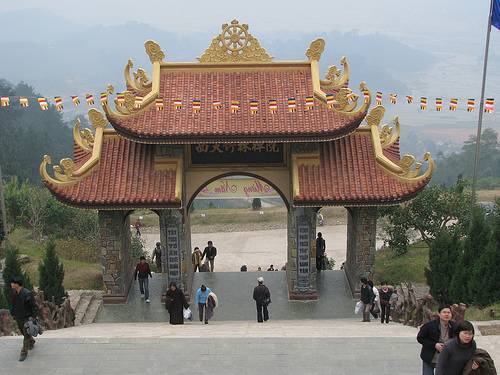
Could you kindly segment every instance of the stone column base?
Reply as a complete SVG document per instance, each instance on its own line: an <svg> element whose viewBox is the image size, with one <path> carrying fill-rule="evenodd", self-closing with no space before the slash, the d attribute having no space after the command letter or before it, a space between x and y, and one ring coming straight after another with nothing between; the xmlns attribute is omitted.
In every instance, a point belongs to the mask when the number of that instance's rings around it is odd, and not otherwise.
<svg viewBox="0 0 500 375"><path fill-rule="evenodd" d="M296 301L318 300L319 296L316 290L310 290L312 291L303 292L293 291L289 291L289 300Z"/></svg>

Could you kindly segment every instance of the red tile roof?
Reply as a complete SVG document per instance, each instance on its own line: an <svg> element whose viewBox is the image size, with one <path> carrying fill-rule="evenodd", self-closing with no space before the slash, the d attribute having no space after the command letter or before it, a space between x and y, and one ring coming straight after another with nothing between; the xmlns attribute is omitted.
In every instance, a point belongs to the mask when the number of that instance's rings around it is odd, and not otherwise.
<svg viewBox="0 0 500 375"><path fill-rule="evenodd" d="M100 163L92 170L91 174L71 186L55 186L50 183L45 183L50 191L60 200L70 205L87 208L139 208L180 207L180 202L175 197L176 171L154 171L154 146L132 142L116 136L106 136L103 143ZM83 164L89 157L88 152L84 158L79 151L74 153L78 165Z"/></svg>
<svg viewBox="0 0 500 375"><path fill-rule="evenodd" d="M251 67L235 69L221 68L206 68L174 69L162 68L160 77L160 96L164 101L164 111L157 111L154 104L142 111L124 118L109 113L108 119L117 131L127 137L142 142L155 141L173 143L220 142L222 138L227 141L279 141L332 140L352 132L361 122L365 114L349 115L334 112L318 101L312 111L304 111L305 97L313 95L312 77L309 65L294 65L296 66L259 68ZM286 100L293 96L297 102L296 112L289 113ZM251 115L249 104L251 100L259 100L259 109L257 114ZM235 114L230 112L230 105L233 100L240 101L240 111ZM200 113L193 113L192 104L193 99L202 101ZM269 100L277 100L278 106L276 113L271 113L268 107ZM172 102L181 98L183 105L183 109L175 109ZM212 107L214 101L220 101L224 107L217 110Z"/></svg>
<svg viewBox="0 0 500 375"><path fill-rule="evenodd" d="M299 166L299 196L294 198L294 205L350 205L377 205L398 203L410 199L428 183L431 178L418 182L404 182L390 174L376 163L370 133L358 131L346 137L333 141L320 144L320 166L306 165ZM392 160L399 160L399 145L396 143L385 151L386 156Z"/></svg>

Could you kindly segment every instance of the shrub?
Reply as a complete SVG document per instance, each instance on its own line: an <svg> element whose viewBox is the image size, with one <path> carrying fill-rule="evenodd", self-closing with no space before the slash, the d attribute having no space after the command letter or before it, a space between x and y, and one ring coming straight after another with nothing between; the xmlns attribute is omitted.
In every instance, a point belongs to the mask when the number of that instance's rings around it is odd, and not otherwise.
<svg viewBox="0 0 500 375"><path fill-rule="evenodd" d="M62 263L60 262L55 249L55 242L51 238L47 243L42 263L39 266L39 287L44 293L45 300L55 302L58 306L62 303L66 293L63 286L64 274L64 269Z"/></svg>
<svg viewBox="0 0 500 375"><path fill-rule="evenodd" d="M32 290L33 288L30 280L27 274L23 271L19 262L18 257L19 253L17 248L7 243L6 250L5 266L3 271L4 289L4 295L7 300L7 305L10 307L11 302L9 297L11 294L11 290L10 281L15 277L19 277L23 280L23 284L26 289Z"/></svg>

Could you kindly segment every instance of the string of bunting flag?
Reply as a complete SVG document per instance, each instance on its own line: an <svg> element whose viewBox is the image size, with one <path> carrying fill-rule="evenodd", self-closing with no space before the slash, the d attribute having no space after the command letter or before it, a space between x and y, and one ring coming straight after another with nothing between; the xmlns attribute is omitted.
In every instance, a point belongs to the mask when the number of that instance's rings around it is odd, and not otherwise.
<svg viewBox="0 0 500 375"><path fill-rule="evenodd" d="M55 96L51 104L47 97L5 96L0 96L0 107L8 107L17 101L22 109L30 106L32 101L38 104L42 111L47 111L52 103L58 111L63 111L65 104L61 96ZM193 99L186 104L182 99L175 99L169 102L161 98L157 98L155 102L155 106L158 111L163 110L167 104L178 110L190 107L193 113L198 113L202 110L205 103L198 99ZM255 114L262 108L258 100L253 99L246 103L241 103L237 100L230 101L228 108L233 113L239 113L248 103L248 108L251 114ZM94 95L88 93L84 95L74 95L70 96L70 102L74 107L78 107L81 103L80 97L84 100L88 106L94 106L95 102ZM283 101L289 112L296 112L298 101L295 97L287 98ZM484 113L494 113L495 98L486 98L484 104ZM475 98L463 99L467 112L475 112L477 102ZM277 99L269 99L265 105L271 113L275 113L279 107L279 103ZM306 96L302 101L304 104L304 110L308 111L313 108L315 104L313 96ZM430 110L429 106L430 100L426 97L422 96L418 97L421 111L425 111ZM460 98L450 98L449 103L447 107L449 111L455 111L459 108ZM434 101L434 107L435 111L441 112L444 108L444 101L442 97L436 97ZM216 110L221 110L224 106L223 101L218 100L208 103L207 107ZM328 107L333 108L336 103L334 94L326 94L326 103ZM107 103L110 95L108 92L102 92L99 97L99 102L103 105ZM117 93L115 100L118 106L124 105L125 99L124 93ZM389 93L389 103L395 106L398 102L398 95L394 93ZM383 101L383 92L377 91L375 97L375 101L377 105L382 105ZM144 98L140 96L135 96L134 105L135 108L141 108ZM405 95L406 104L414 104L414 95ZM352 92L348 94L347 99L352 101L358 96ZM364 101L368 100L369 94L363 93Z"/></svg>

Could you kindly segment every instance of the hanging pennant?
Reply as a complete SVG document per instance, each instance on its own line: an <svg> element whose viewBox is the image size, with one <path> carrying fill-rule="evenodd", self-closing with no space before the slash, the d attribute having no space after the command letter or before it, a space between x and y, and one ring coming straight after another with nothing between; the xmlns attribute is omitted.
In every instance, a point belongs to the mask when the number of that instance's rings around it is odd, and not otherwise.
<svg viewBox="0 0 500 375"><path fill-rule="evenodd" d="M391 93L389 94L390 98L389 99L391 104L396 104L397 102L397 94Z"/></svg>
<svg viewBox="0 0 500 375"><path fill-rule="evenodd" d="M421 97L420 100L420 109L422 110L426 110L427 108L427 98L425 97Z"/></svg>
<svg viewBox="0 0 500 375"><path fill-rule="evenodd" d="M413 102L413 96L409 95L407 95L406 98L408 104L412 104Z"/></svg>
<svg viewBox="0 0 500 375"><path fill-rule="evenodd" d="M308 111L314 108L314 97L312 96L307 96L305 99L305 110Z"/></svg>
<svg viewBox="0 0 500 375"><path fill-rule="evenodd" d="M108 101L108 93L106 92L102 92L100 95L100 102L102 106L103 106L107 105Z"/></svg>
<svg viewBox="0 0 500 375"><path fill-rule="evenodd" d="M55 97L54 99L56 107L56 108L58 111L62 111L63 110L63 106L62 102L63 102L61 97Z"/></svg>
<svg viewBox="0 0 500 375"><path fill-rule="evenodd" d="M328 108L333 108L335 103L334 96L333 94L326 94L326 101Z"/></svg>
<svg viewBox="0 0 500 375"><path fill-rule="evenodd" d="M287 102L288 108L288 112L290 112L291 113L296 111L296 99L294 98L288 98Z"/></svg>
<svg viewBox="0 0 500 375"><path fill-rule="evenodd" d="M86 94L86 101L89 106L94 105L94 99L93 95L89 94Z"/></svg>
<svg viewBox="0 0 500 375"><path fill-rule="evenodd" d="M195 99L193 99L192 102L192 107L193 113L199 113L201 109L201 100Z"/></svg>
<svg viewBox="0 0 500 375"><path fill-rule="evenodd" d="M376 95L376 104L378 105L382 105L382 96L383 96L382 92L377 92Z"/></svg>
<svg viewBox="0 0 500 375"><path fill-rule="evenodd" d="M123 93L117 93L115 101L116 101L117 106L122 107L124 106L125 100L125 94Z"/></svg>
<svg viewBox="0 0 500 375"><path fill-rule="evenodd" d="M269 109L272 114L276 113L276 112L278 109L278 105L277 100L276 100L272 99L274 100L269 100L268 107L269 105Z"/></svg>
<svg viewBox="0 0 500 375"><path fill-rule="evenodd" d="M2 107L6 107L10 105L10 98L5 96L1 96L3 97L0 97L0 102Z"/></svg>
<svg viewBox="0 0 500 375"><path fill-rule="evenodd" d="M212 107L216 110L218 110L222 108L222 102L218 100L214 101L213 100Z"/></svg>
<svg viewBox="0 0 500 375"><path fill-rule="evenodd" d="M155 104L157 111L163 111L164 109L164 102L162 98L158 98L155 100Z"/></svg>
<svg viewBox="0 0 500 375"><path fill-rule="evenodd" d="M39 98L37 98L37 100L39 104L42 111L48 110L49 107L48 104L47 100L43 97Z"/></svg>
<svg viewBox="0 0 500 375"><path fill-rule="evenodd" d="M235 100L234 99L231 103L230 107L231 113L237 113L240 109L240 102Z"/></svg>
<svg viewBox="0 0 500 375"><path fill-rule="evenodd" d="M485 101L485 103L484 112L489 113L493 113L494 111L494 98L487 98Z"/></svg>
<svg viewBox="0 0 500 375"><path fill-rule="evenodd" d="M20 97L20 106L24 108L28 107L29 105L28 98L26 97Z"/></svg>
<svg viewBox="0 0 500 375"><path fill-rule="evenodd" d="M175 99L173 102L174 108L179 110L180 109L182 108L183 104L182 105L182 100L180 99Z"/></svg>
<svg viewBox="0 0 500 375"><path fill-rule="evenodd" d="M436 98L435 101L436 107L436 111L442 111L443 106L443 102L442 98Z"/></svg>
<svg viewBox="0 0 500 375"><path fill-rule="evenodd" d="M450 98L449 110L452 111L456 111L456 110L458 106L458 99L456 98L452 98L451 100Z"/></svg>
<svg viewBox="0 0 500 375"><path fill-rule="evenodd" d="M256 100L250 100L250 104L249 102L250 108L250 113L253 115L257 113L258 111L258 103L260 103Z"/></svg>
<svg viewBox="0 0 500 375"><path fill-rule="evenodd" d="M71 96L71 99L74 106L76 107L80 104L80 100L79 100L78 96Z"/></svg>
<svg viewBox="0 0 500 375"><path fill-rule="evenodd" d="M354 100L358 97L357 94L355 94L352 90L348 88L349 92L347 93L346 98L349 102L354 102Z"/></svg>
<svg viewBox="0 0 500 375"><path fill-rule="evenodd" d="M475 108L475 100L473 97L472 99L468 99L467 104L467 112L473 112Z"/></svg>
<svg viewBox="0 0 500 375"><path fill-rule="evenodd" d="M142 107L143 101L143 97L141 96L135 96L134 104L134 108L138 109Z"/></svg>

